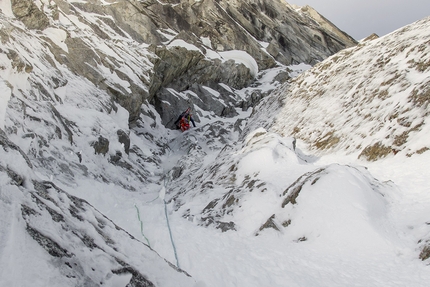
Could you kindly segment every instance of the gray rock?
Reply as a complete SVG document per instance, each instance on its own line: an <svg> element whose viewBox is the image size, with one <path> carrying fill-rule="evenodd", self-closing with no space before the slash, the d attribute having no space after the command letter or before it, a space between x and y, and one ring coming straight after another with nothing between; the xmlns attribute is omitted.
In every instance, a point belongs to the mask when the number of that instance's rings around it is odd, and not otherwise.
<svg viewBox="0 0 430 287"><path fill-rule="evenodd" d="M430 245L426 245L428 246L423 247L420 254L419 258L423 261L428 260L430 257Z"/></svg>
<svg viewBox="0 0 430 287"><path fill-rule="evenodd" d="M109 140L103 137L104 136L99 136L98 140L92 143L91 145L94 149L95 150L95 154L101 154L106 155L106 154L109 150Z"/></svg>
<svg viewBox="0 0 430 287"><path fill-rule="evenodd" d="M24 183L24 178L14 171L9 168L5 168L2 166L0 166L0 172L5 172L11 180L11 183L15 185L20 186Z"/></svg>
<svg viewBox="0 0 430 287"><path fill-rule="evenodd" d="M26 163L27 163L28 167L32 168L33 166L30 160L26 154L24 153L20 147L11 141L10 141L5 132L1 129L0 130L0 146L6 151L13 150L19 152L22 157L24 158Z"/></svg>
<svg viewBox="0 0 430 287"><path fill-rule="evenodd" d="M271 228L277 230L275 231L280 231L278 227L275 222L275 214L273 214L259 229L259 231L263 231L265 229ZM256 234L257 235L259 235L258 231Z"/></svg>
<svg viewBox="0 0 430 287"><path fill-rule="evenodd" d="M124 131L122 130L118 130L117 133L118 137L118 141L124 146L124 150L128 156L129 153L130 145L130 138L128 134Z"/></svg>
<svg viewBox="0 0 430 287"><path fill-rule="evenodd" d="M311 9L305 10L313 12L299 14L284 1L278 0L267 1L255 0L239 1L207 0L203 2L187 1L122 1L103 6L96 2L68 2L60 0L40 10L31 0L12 0L12 9L17 18L29 28L42 30L51 25L58 30L66 27L57 27L55 22L60 12L78 17L92 32L94 36L117 52L119 59L96 47L92 40L81 37L72 37L68 28L64 43L67 47L67 52L48 38L44 38L51 53L44 58L57 70L56 61L66 67L72 72L87 79L97 87L106 91L113 101L104 107L108 111L116 108L114 102L118 103L129 112L129 122L132 124L139 119L140 107L146 100L156 104L157 111L167 114L162 116L164 125L183 107L190 104L172 101L169 108L162 107L161 101L166 101L165 89L172 88L179 92L190 91L198 94L199 107L209 111L213 108L217 115L231 116L235 114L235 108L241 105L230 98L223 107L207 99L213 96L206 93L200 94L202 86L207 86L221 93L224 98L230 96L217 85L221 82L237 90L250 85L254 79L248 68L233 61L223 61L205 58L208 48L216 51L243 50L254 58L260 70L273 67L279 63L288 64L302 62L313 64L344 48L355 45L355 41ZM130 68L127 64L131 55L143 66L147 64L148 55L140 54L139 49L119 51L115 44L116 38L112 38L113 32L120 37L128 37L136 43L144 43L152 45L152 60L154 68L147 71L133 71L139 75L132 76L124 71ZM171 40L166 34L171 34L174 40L182 40L197 47L200 51L190 51L182 47L167 48L166 44ZM32 71L33 66L10 52L10 56L17 70ZM80 11L101 16L98 23L93 23L79 16ZM110 70L120 81L107 80L102 71ZM61 76L56 76L50 84L57 86L59 82L64 82ZM35 83L39 88L48 89L49 83ZM262 48L261 42L268 42L267 53ZM4 30L2 37L6 41L10 36ZM48 91L43 93L47 98L52 97ZM124 87L123 82L128 82L130 86ZM128 54L123 59L121 53Z"/></svg>
<svg viewBox="0 0 430 287"><path fill-rule="evenodd" d="M48 27L49 23L48 17L41 11L39 9L36 5L33 0L11 0L11 6L13 14L21 21L23 22L28 29L34 29L43 30Z"/></svg>
<svg viewBox="0 0 430 287"><path fill-rule="evenodd" d="M67 250L63 248L56 242L47 236L44 235L40 232L29 225L27 223L27 227L26 229L28 234L41 246L52 256L57 257L72 257L72 253L71 255Z"/></svg>
<svg viewBox="0 0 430 287"><path fill-rule="evenodd" d="M259 91L255 91L244 101L242 101L241 106L242 110L245 111L249 109L247 108L253 107L262 99L264 95L260 92Z"/></svg>

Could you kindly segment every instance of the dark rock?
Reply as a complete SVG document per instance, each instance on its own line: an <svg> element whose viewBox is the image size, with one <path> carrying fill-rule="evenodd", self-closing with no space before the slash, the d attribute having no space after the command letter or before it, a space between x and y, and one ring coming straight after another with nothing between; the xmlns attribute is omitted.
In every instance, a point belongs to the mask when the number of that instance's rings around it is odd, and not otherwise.
<svg viewBox="0 0 430 287"><path fill-rule="evenodd" d="M217 227L219 230L220 228L222 232L226 232L230 230L235 231L236 231L235 223L231 221L229 222L217 222Z"/></svg>
<svg viewBox="0 0 430 287"><path fill-rule="evenodd" d="M149 93L150 97L156 94L160 87L166 87L176 79L180 77L188 71L191 67L196 66L198 62L204 59L202 52L192 50L190 51L183 47L176 47L169 49L166 47L156 47L154 52L159 57L154 60L154 73L150 87L150 91Z"/></svg>
<svg viewBox="0 0 430 287"><path fill-rule="evenodd" d="M81 152L77 152L76 155L78 156L79 162L80 164L82 161L82 153Z"/></svg>
<svg viewBox="0 0 430 287"><path fill-rule="evenodd" d="M129 266L127 266L116 270L112 270L112 273L121 275L124 274L132 274L132 277L130 281L126 286L153 287L157 286L155 285L136 270Z"/></svg>
<svg viewBox="0 0 430 287"><path fill-rule="evenodd" d="M233 192L228 193L225 197L224 195L225 201L223 205L222 204L222 209L227 209L225 208L230 207L234 204L237 203L238 200L236 198L233 194L230 194Z"/></svg>
<svg viewBox="0 0 430 287"><path fill-rule="evenodd" d="M294 241L298 243L299 242L303 242L309 240L304 236L302 237L301 237Z"/></svg>
<svg viewBox="0 0 430 287"><path fill-rule="evenodd" d="M25 160L27 164L31 169L33 166L30 160L26 154L22 151L20 147L9 140L5 132L1 129L0 130L0 146L2 146L5 151L14 150L20 153L20 154Z"/></svg>
<svg viewBox="0 0 430 287"><path fill-rule="evenodd" d="M134 170L133 169L133 166L122 159L122 154L120 151L116 151L116 153L115 155L111 155L109 162L117 166L121 167L130 171ZM133 188L132 188L133 190L135 189Z"/></svg>
<svg viewBox="0 0 430 287"><path fill-rule="evenodd" d="M29 63L24 59L22 59L19 53L13 50L9 50L7 54L6 53L7 57L11 60L12 67L18 71L19 72L26 71L24 72L30 73L33 69L33 68L30 63Z"/></svg>
<svg viewBox="0 0 430 287"><path fill-rule="evenodd" d="M155 59L154 68L154 73L150 88L150 92L151 102L155 107L162 119L163 124L170 128L175 128L173 124L179 114L188 107L196 105L205 110L213 112L217 115L231 117L237 115L234 107L237 106L237 99L217 83L223 83L234 88L240 89L248 85L254 80L250 70L242 64L238 65L232 60L224 62L217 60L210 61L204 58L203 54L198 51L190 51L182 47L175 47L171 50L164 47L154 49L159 59ZM207 87L220 94L218 97L205 87ZM185 94L188 99L178 96L178 92ZM173 93L171 89L178 91Z"/></svg>
<svg viewBox="0 0 430 287"><path fill-rule="evenodd" d="M71 255L67 250L63 248L56 242L47 236L44 235L40 232L29 225L27 223L27 227L26 229L29 235L42 247L52 256L57 257L72 257L72 253Z"/></svg>
<svg viewBox="0 0 430 287"><path fill-rule="evenodd" d="M229 222L224 222L214 219L214 217L210 216L202 218L201 218L204 223L205 221L206 226L208 226L212 224L218 229L221 229L222 232L232 231L236 231L236 227L235 223L231 221Z"/></svg>
<svg viewBox="0 0 430 287"><path fill-rule="evenodd" d="M226 106L221 113L221 116L230 118L238 115L237 111L236 111L235 107L231 106Z"/></svg>
<svg viewBox="0 0 430 287"><path fill-rule="evenodd" d="M203 214L209 211L209 212L213 210L216 205L218 204L219 200L220 199L215 199L213 200L204 208L202 212Z"/></svg>
<svg viewBox="0 0 430 287"><path fill-rule="evenodd" d="M426 245L428 246L424 246L421 251L419 258L423 261L429 259L430 257L430 245Z"/></svg>
<svg viewBox="0 0 430 287"><path fill-rule="evenodd" d="M15 185L19 186L23 185L24 181L24 178L20 175L15 172L9 168L5 168L1 166L0 167L0 172L6 172L6 173L12 181L11 183Z"/></svg>
<svg viewBox="0 0 430 287"><path fill-rule="evenodd" d="M278 227L274 221L275 217L275 214L273 214L259 229L259 231L261 231L265 229L270 228L277 230L275 231L280 231ZM257 234L258 236L258 233Z"/></svg>
<svg viewBox="0 0 430 287"><path fill-rule="evenodd" d="M292 224L290 223L292 222L291 219L284 221L282 224L283 227L287 227Z"/></svg>
<svg viewBox="0 0 430 287"><path fill-rule="evenodd" d="M373 33L361 41L365 42L377 39L380 37L375 33Z"/></svg>
<svg viewBox="0 0 430 287"><path fill-rule="evenodd" d="M106 155L106 154L109 150L109 140L103 137L104 136L99 136L98 141L92 143L91 146L93 146L94 150L95 150L95 154L101 154Z"/></svg>
<svg viewBox="0 0 430 287"><path fill-rule="evenodd" d="M287 204L291 203L292 204L297 204L297 199L301 191L303 186L307 183L309 183L312 185L316 183L319 179L322 173L325 172L325 168L320 168L313 172L307 173L306 173L300 177L283 192L283 196L287 195L282 204L282 208L284 208Z"/></svg>
<svg viewBox="0 0 430 287"><path fill-rule="evenodd" d="M275 220L275 216L274 214L260 227L260 231L267 228L272 228L278 231L279 231L278 225L277 227L274 220Z"/></svg>
<svg viewBox="0 0 430 287"><path fill-rule="evenodd" d="M292 203L290 204L295 204L297 203L296 200L298 196L299 195L302 188L302 185L298 185L293 188L291 188L291 186L287 189L290 194L289 195L284 201L282 204L282 207L285 207L287 204Z"/></svg>
<svg viewBox="0 0 430 287"><path fill-rule="evenodd" d="M49 103L49 106L53 115L56 117L63 127L66 132L68 136L68 141L69 139L70 144L73 144L73 132L71 131L71 127L73 124L63 117L54 106L52 103ZM59 134L59 138L61 138L61 130L59 133L56 129L57 134Z"/></svg>
<svg viewBox="0 0 430 287"><path fill-rule="evenodd" d="M249 107L255 107L260 101L264 96L260 91L253 91L250 96L247 97L247 100L243 101L242 102L240 107L241 107L243 111L247 111Z"/></svg>
<svg viewBox="0 0 430 287"><path fill-rule="evenodd" d="M65 220L64 221L64 216L58 212L51 208L46 205L44 206L51 216L52 220L56 222L64 222Z"/></svg>
<svg viewBox="0 0 430 287"><path fill-rule="evenodd" d="M130 145L130 138L128 134L124 131L122 130L118 130L117 133L118 137L118 141L122 144L123 144L125 152L128 156L129 153Z"/></svg>
<svg viewBox="0 0 430 287"><path fill-rule="evenodd" d="M118 151L117 150L116 154L111 156L110 158L110 162L116 164L120 161L122 157L122 153Z"/></svg>
<svg viewBox="0 0 430 287"><path fill-rule="evenodd" d="M393 149L384 145L380 142L377 142L376 144L370 145L363 149L358 158L362 158L362 157L369 161L375 161L379 159L383 158L393 153Z"/></svg>
<svg viewBox="0 0 430 287"><path fill-rule="evenodd" d="M172 171L171 175L173 180L178 178L182 175L183 169L183 167L181 167L175 166L172 170Z"/></svg>
<svg viewBox="0 0 430 287"><path fill-rule="evenodd" d="M21 213L23 218L26 219L28 216L33 215L31 216L40 215L37 211L31 208L26 205L22 204L21 207Z"/></svg>

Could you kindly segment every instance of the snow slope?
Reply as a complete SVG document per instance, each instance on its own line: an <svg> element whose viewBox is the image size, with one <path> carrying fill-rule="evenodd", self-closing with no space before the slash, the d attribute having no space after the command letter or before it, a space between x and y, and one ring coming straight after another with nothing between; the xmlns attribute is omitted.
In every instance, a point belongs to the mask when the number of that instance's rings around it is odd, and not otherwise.
<svg viewBox="0 0 430 287"><path fill-rule="evenodd" d="M4 129L4 124L6 113L7 102L9 101L11 93L10 89L3 80L1 80L0 85L0 128Z"/></svg>
<svg viewBox="0 0 430 287"><path fill-rule="evenodd" d="M404 156L410 156L416 153L421 154L430 148L429 127L428 123L429 111L430 64L429 59L430 50L429 41L430 18L426 18L379 39L360 43L357 47L344 50L317 65L311 70L298 77L294 81L281 96L286 95L283 108L271 130L288 135L293 135L302 140L318 154L325 154L339 151L345 154L352 154L372 160L400 153Z"/></svg>
<svg viewBox="0 0 430 287"><path fill-rule="evenodd" d="M0 131L1 158L0 199L0 286L7 286L125 286L130 283L134 286L195 286L195 280L186 273L178 269L161 257L156 252L111 221L87 202L64 191L50 181L41 181L36 174L27 156Z"/></svg>

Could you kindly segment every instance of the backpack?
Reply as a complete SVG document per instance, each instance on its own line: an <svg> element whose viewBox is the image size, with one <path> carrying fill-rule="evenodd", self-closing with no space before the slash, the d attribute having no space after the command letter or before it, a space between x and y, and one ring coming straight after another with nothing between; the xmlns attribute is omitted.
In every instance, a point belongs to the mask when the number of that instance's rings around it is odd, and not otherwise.
<svg viewBox="0 0 430 287"><path fill-rule="evenodd" d="M180 121L180 128L182 132L183 132L189 129L190 128L189 119L185 118L187 117L182 117Z"/></svg>

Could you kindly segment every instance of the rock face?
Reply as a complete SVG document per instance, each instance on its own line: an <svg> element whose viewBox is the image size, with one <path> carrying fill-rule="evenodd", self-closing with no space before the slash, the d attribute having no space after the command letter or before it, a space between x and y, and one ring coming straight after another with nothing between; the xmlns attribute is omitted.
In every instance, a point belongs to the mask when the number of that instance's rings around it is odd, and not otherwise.
<svg viewBox="0 0 430 287"><path fill-rule="evenodd" d="M95 154L101 154L106 155L106 154L109 150L109 140L103 137L104 136L99 136L98 140L92 143L93 149L94 147Z"/></svg>
<svg viewBox="0 0 430 287"><path fill-rule="evenodd" d="M280 62L286 64L303 62L313 64L325 58L324 56L348 47L354 46L357 42L350 37L344 37L341 31L328 21L321 17L321 21L315 21L315 16L309 17L307 17L282 0L269 1L256 0L252 1L220 1L219 3L232 18L243 26L247 32L254 36L258 40L268 43L272 51L271 56ZM303 48L308 45L303 45L305 42L309 44L308 48ZM315 15L319 14L315 10Z"/></svg>
<svg viewBox="0 0 430 287"><path fill-rule="evenodd" d="M222 93L226 93L217 83L222 83L237 89L247 86L255 79L255 72L247 71L249 67L223 57L220 53L235 50L243 51L253 58L260 71L281 64L286 65L303 62L314 64L342 49L356 44L354 40L347 36L322 17L315 21L316 11L310 16L295 10L287 3L281 0L263 1L216 1L212 0L198 1L128 1L112 2L108 6L99 1L77 2L57 0L51 5L38 7L33 1L11 1L13 14L31 30L50 30L42 40L50 51L44 57L50 62L53 69L58 69L58 65L64 65L70 71L87 79L104 91L116 102L128 110L131 124L137 120L141 105L145 100L156 104L165 124L167 119L185 104L166 109L157 103L174 101L163 89L172 88L180 92L189 89L197 95L202 86L208 86ZM181 47L167 48L174 41L182 41L196 47L197 51ZM51 84L54 88L65 81L57 71L56 82ZM226 103L229 109L238 105L233 100ZM141 48L149 44L155 47L147 50ZM106 78L105 70L110 70L111 77Z"/></svg>
<svg viewBox="0 0 430 287"><path fill-rule="evenodd" d="M328 55L356 44L355 40L343 33L327 20L321 16L314 10L311 17L297 11L283 0L265 1L259 0L237 1L215 1L211 0L199 1L188 0L190 1L167 1L175 5L162 5L155 1L147 5L147 9L160 16L162 20L178 30L190 31L199 38L208 38L211 48L217 51L240 50L246 51L256 59L260 69L264 69L274 65L276 60L285 64L305 62L310 63L315 63L323 59ZM261 45L258 41L264 42L270 46L269 50L274 51L268 56L262 49ZM318 16L318 21L314 20Z"/></svg>
<svg viewBox="0 0 430 287"><path fill-rule="evenodd" d="M348 43L351 47L356 42L353 38L344 32L340 30L332 23L330 21L320 14L314 9L308 5L306 5L302 7L296 7L300 12L306 15L307 15L318 23L322 28L343 41L343 42ZM325 37L324 38L320 38L322 42L322 40L327 41L326 45L330 46L335 44ZM315 37L318 38L317 34Z"/></svg>
<svg viewBox="0 0 430 287"><path fill-rule="evenodd" d="M19 20L23 22L28 29L43 30L48 27L49 23L49 18L35 5L34 1L28 0L11 0L11 4L12 10L14 14Z"/></svg>
<svg viewBox="0 0 430 287"><path fill-rule="evenodd" d="M153 101L165 124L171 126L170 121L180 111L195 102L192 97L187 97L188 104L177 103L176 96L159 88L172 88L176 91L182 92L188 90L201 97L201 86L208 86L224 96L227 104L227 108L238 107L238 102L229 100L229 96L224 89L220 88L216 83L223 83L237 89L247 86L253 79L253 75L246 72L245 66L223 63L217 60L207 61L209 51L221 52L233 50L241 50L251 55L256 62L259 69L265 69L273 67L278 63L286 65L303 62L313 64L342 49L355 45L355 41L326 20L321 15L317 21L313 20L318 14L315 10L311 17L298 13L284 1L207 1L170 1L175 6L163 5L154 1L145 7L163 19L161 22L166 23L177 31L187 31L172 35L170 41L183 40L196 46L200 51L200 57L198 51L186 52L177 47L175 51L166 52L166 48L157 49L156 54L159 58L156 62L154 68L155 74L150 90L150 97L154 96ZM181 54L181 57L175 57L171 54ZM164 105L165 101L174 105ZM207 59L202 59L205 54Z"/></svg>

